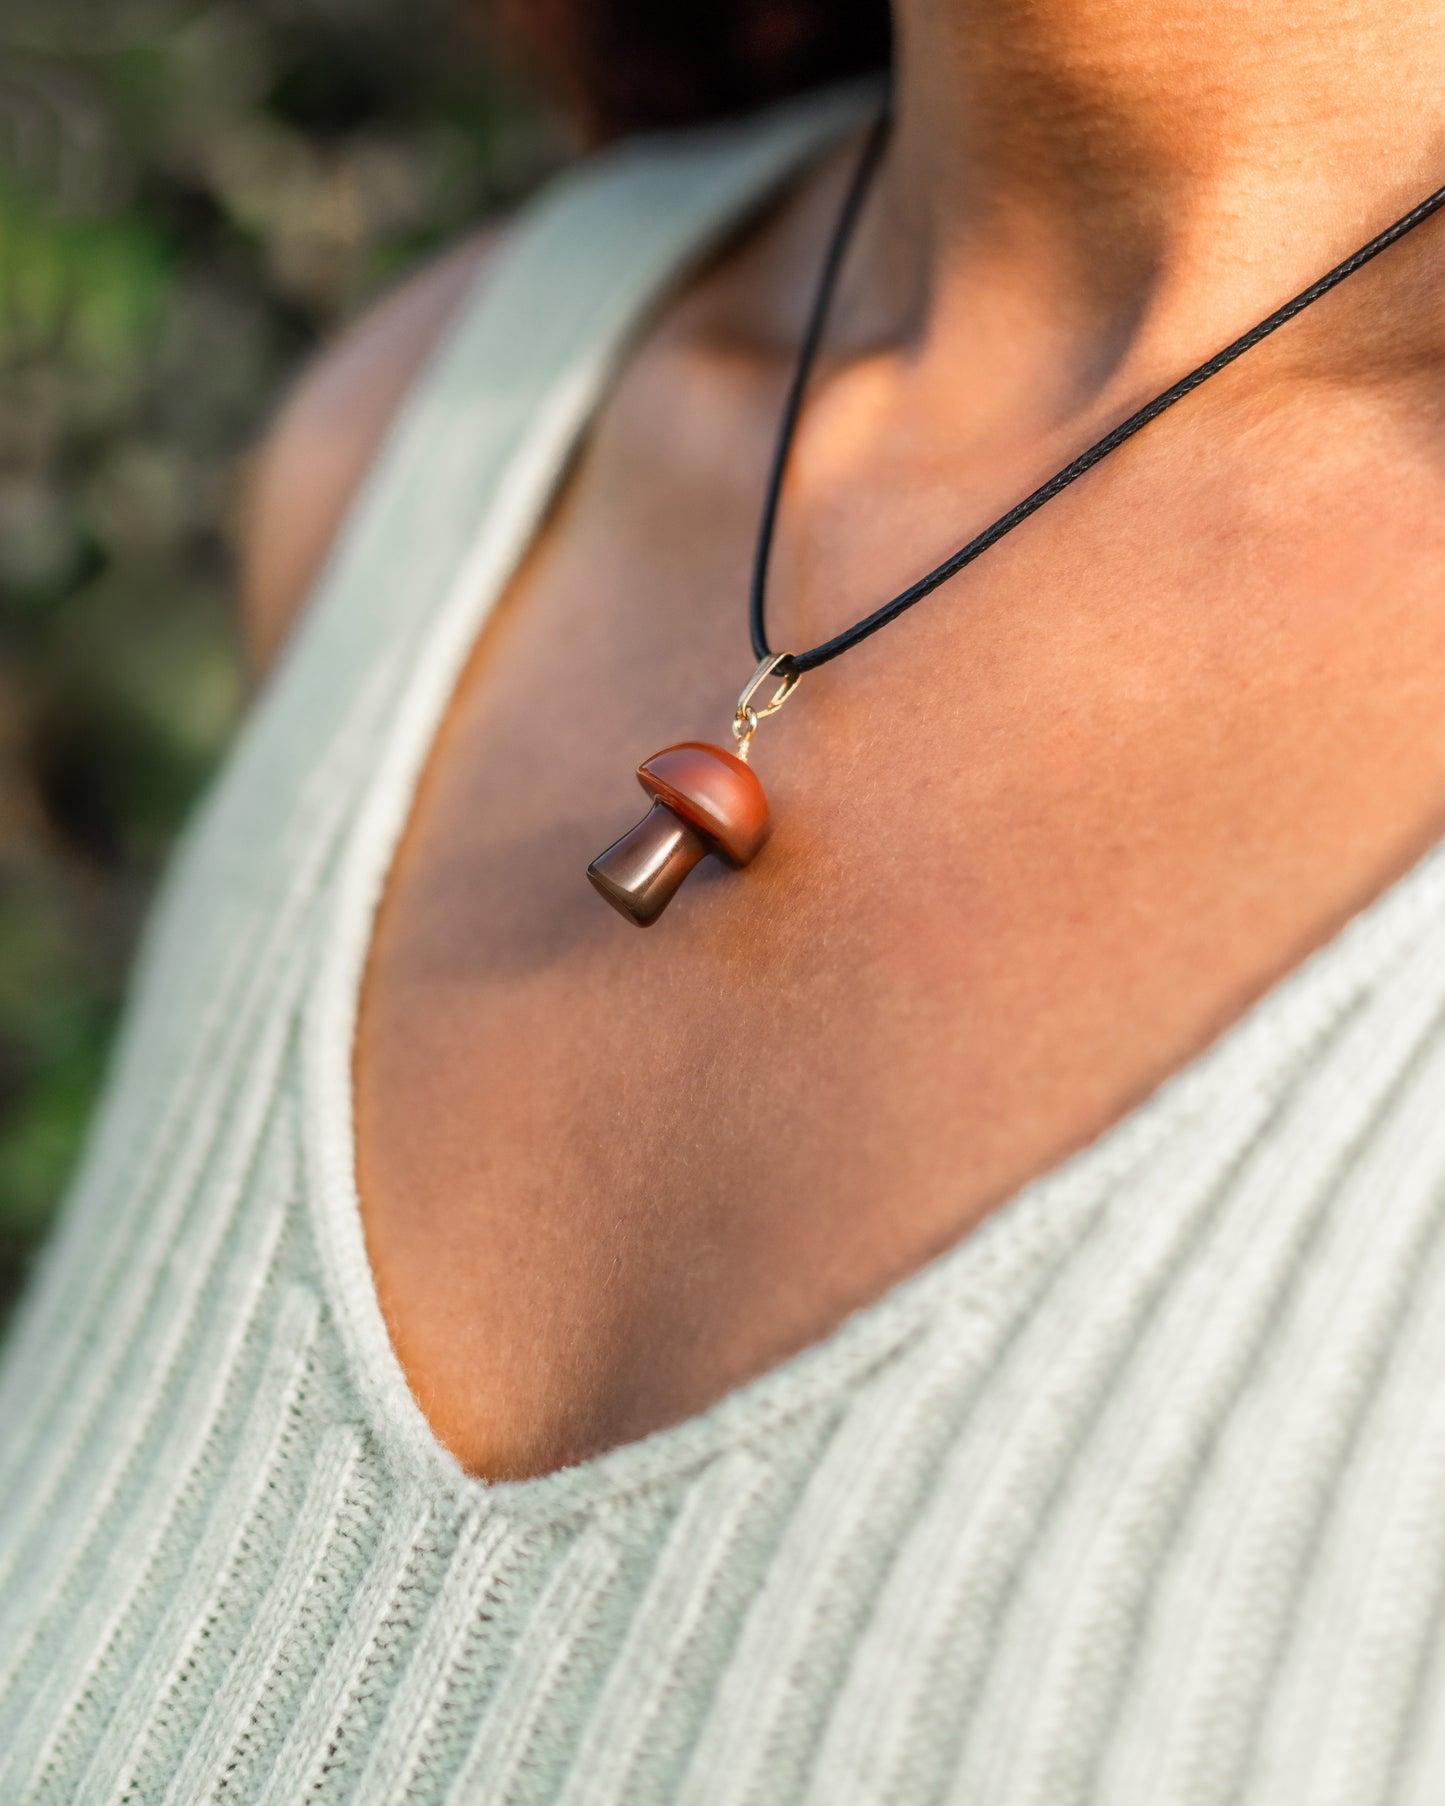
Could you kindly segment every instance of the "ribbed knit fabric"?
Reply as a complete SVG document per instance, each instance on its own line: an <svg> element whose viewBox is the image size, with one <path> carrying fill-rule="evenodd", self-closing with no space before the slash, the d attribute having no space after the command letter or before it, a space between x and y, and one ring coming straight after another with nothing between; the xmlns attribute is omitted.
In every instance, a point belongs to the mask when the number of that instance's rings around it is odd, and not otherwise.
<svg viewBox="0 0 1445 1806"><path fill-rule="evenodd" d="M378 891L453 681L644 308L723 229L860 109L857 94L834 94L741 128L618 151L567 176L534 205L404 411L282 666L188 834L150 928L116 1065L72 1194L9 1344L0 1406L0 1803L327 1801L373 1806L764 1806L1439 1806L1445 1793L1445 842L1436 847L1119 1125L1016 1196L978 1231L808 1350L683 1425L550 1477L492 1487L463 1474L430 1433L387 1343L366 1261L351 1167L350 1056L357 990Z"/></svg>

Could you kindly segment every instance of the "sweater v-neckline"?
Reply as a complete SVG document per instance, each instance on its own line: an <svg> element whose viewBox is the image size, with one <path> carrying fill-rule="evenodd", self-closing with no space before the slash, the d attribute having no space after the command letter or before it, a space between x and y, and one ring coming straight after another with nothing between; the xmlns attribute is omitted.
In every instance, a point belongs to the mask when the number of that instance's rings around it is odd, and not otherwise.
<svg viewBox="0 0 1445 1806"><path fill-rule="evenodd" d="M1406 870L1274 982L1215 1037L1081 1148L1033 1177L956 1241L801 1350L736 1387L696 1414L567 1467L519 1480L489 1480L467 1472L440 1440L411 1391L384 1322L365 1242L355 1162L354 1051L361 988L379 904L425 767L454 690L495 602L524 554L557 481L606 392L635 328L697 258L818 152L861 119L872 92L851 87L808 98L702 140L700 164L677 157L678 139L630 148L604 179L628 183L640 171L675 164L679 178L664 190L666 219L650 219L657 240L626 305L626 328L603 333L550 387L533 394L527 433L511 447L491 501L449 586L402 655L406 673L362 772L355 816L318 920L319 954L305 1008L303 1039L305 1172L325 1289L374 1432L397 1466L440 1501L532 1521L567 1515L694 1470L721 1451L839 1396L957 1304L992 1308L1007 1294L1009 1279L1060 1257L1150 1153L1247 1091L1286 1086L1295 1059L1339 1020L1424 927L1445 917L1445 836L1433 843ZM551 213L547 193L515 232L531 233L510 256L526 276L566 279L567 243L551 214L585 201L586 167L563 178ZM365 489L359 507L386 507L385 482ZM439 359L421 379L423 388L445 381Z"/></svg>

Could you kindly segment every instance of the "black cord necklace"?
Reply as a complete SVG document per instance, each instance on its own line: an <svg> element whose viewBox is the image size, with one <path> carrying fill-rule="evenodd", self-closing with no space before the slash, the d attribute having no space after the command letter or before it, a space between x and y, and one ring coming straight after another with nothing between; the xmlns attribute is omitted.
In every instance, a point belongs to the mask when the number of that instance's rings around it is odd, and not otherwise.
<svg viewBox="0 0 1445 1806"><path fill-rule="evenodd" d="M885 110L868 132L831 236L783 407L759 523L750 594L750 631L757 668L738 699L732 724L737 753L704 743L688 741L656 753L638 768L637 777L654 804L646 818L588 866L588 877L604 897L639 926L655 920L695 864L710 852L739 867L749 861L767 838L770 817L762 787L746 761L758 722L781 707L803 674L839 656L894 620L955 575L1136 433L1445 206L1445 187L1439 188L1374 238L1116 426L938 565L847 629L801 653L773 651L765 628L766 583L783 479L809 377L820 346L847 247L887 139L889 120ZM757 707L751 700L771 677L779 680L771 699Z"/></svg>

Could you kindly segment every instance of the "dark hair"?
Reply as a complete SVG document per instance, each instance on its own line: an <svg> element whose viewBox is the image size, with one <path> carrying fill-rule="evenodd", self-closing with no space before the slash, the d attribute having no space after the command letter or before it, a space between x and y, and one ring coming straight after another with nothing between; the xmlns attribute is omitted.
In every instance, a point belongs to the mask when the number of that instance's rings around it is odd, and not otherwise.
<svg viewBox="0 0 1445 1806"><path fill-rule="evenodd" d="M590 142L599 143L636 131L675 127L746 111L808 88L884 67L889 57L890 31L887 0L489 0L488 11Z"/></svg>

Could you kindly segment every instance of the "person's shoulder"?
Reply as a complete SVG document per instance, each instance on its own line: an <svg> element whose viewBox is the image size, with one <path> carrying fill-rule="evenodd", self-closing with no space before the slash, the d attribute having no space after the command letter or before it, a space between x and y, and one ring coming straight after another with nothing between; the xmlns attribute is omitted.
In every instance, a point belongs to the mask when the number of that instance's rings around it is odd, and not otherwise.
<svg viewBox="0 0 1445 1806"><path fill-rule="evenodd" d="M506 230L494 225L470 234L395 286L321 350L292 387L251 460L244 487L241 527L241 622L248 663L258 676L270 666L286 639L328 553L333 538L408 389L468 295L482 282Z"/></svg>

